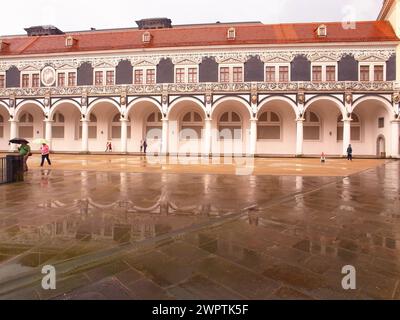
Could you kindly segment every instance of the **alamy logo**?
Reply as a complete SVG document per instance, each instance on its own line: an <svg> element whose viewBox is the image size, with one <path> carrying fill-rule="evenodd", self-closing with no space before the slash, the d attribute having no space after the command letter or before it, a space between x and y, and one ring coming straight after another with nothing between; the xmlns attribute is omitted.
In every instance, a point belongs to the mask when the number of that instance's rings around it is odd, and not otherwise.
<svg viewBox="0 0 400 320"><path fill-rule="evenodd" d="M41 273L45 275L42 279L42 288L45 290L55 290L56 288L56 270L54 266L48 265L44 265L46 266L43 266Z"/></svg>
<svg viewBox="0 0 400 320"><path fill-rule="evenodd" d="M342 274L346 275L342 280L342 288L345 290L356 290L356 271L355 267L350 265L347 265L342 268Z"/></svg>

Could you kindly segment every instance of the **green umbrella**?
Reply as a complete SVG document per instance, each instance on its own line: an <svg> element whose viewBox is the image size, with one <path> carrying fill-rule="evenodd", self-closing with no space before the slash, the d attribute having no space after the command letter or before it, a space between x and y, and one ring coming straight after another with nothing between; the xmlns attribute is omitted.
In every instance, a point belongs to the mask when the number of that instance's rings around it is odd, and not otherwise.
<svg viewBox="0 0 400 320"><path fill-rule="evenodd" d="M48 144L49 142L45 139L37 139L33 140L33 143L36 144L41 144L39 145L44 144Z"/></svg>

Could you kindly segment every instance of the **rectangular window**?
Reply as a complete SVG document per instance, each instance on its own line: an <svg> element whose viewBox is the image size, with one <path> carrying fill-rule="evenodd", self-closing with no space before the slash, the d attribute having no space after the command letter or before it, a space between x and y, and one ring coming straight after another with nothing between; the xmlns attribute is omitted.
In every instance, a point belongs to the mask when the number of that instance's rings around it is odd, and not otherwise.
<svg viewBox="0 0 400 320"><path fill-rule="evenodd" d="M275 82L276 78L275 80L275 67L273 66L267 66L266 69L266 82Z"/></svg>
<svg viewBox="0 0 400 320"><path fill-rule="evenodd" d="M114 85L114 71L106 71L106 85Z"/></svg>
<svg viewBox="0 0 400 320"><path fill-rule="evenodd" d="M76 73L74 72L69 72L68 75L68 86L73 87L71 86L76 86Z"/></svg>
<svg viewBox="0 0 400 320"><path fill-rule="evenodd" d="M54 138L63 139L64 137L64 126L53 126L52 129L52 137Z"/></svg>
<svg viewBox="0 0 400 320"><path fill-rule="evenodd" d="M287 66L280 66L279 69L279 82L288 82L289 80L289 67Z"/></svg>
<svg viewBox="0 0 400 320"><path fill-rule="evenodd" d="M336 81L336 67L334 66L327 66L326 69L326 81Z"/></svg>
<svg viewBox="0 0 400 320"><path fill-rule="evenodd" d="M320 127L318 126L304 126L303 134L304 136L304 140L319 140L320 138Z"/></svg>
<svg viewBox="0 0 400 320"><path fill-rule="evenodd" d="M360 66L360 81L370 81L370 67L368 66Z"/></svg>
<svg viewBox="0 0 400 320"><path fill-rule="evenodd" d="M96 86L100 86L103 85L103 72L101 71L96 71L95 74L95 84Z"/></svg>
<svg viewBox="0 0 400 320"><path fill-rule="evenodd" d="M0 75L0 88L5 88L5 75Z"/></svg>
<svg viewBox="0 0 400 320"><path fill-rule="evenodd" d="M384 81L384 76L383 78L384 72L384 67L382 66L374 66L374 81Z"/></svg>
<svg viewBox="0 0 400 320"><path fill-rule="evenodd" d="M378 128L384 128L385 126L385 121L383 120L386 120L382 117L378 119Z"/></svg>
<svg viewBox="0 0 400 320"><path fill-rule="evenodd" d="M40 86L40 79L39 74L35 73L36 74L32 74L32 87L36 88Z"/></svg>
<svg viewBox="0 0 400 320"><path fill-rule="evenodd" d="M143 70L141 69L137 69L139 70L135 70L134 80L134 84L140 85L143 84Z"/></svg>
<svg viewBox="0 0 400 320"><path fill-rule="evenodd" d="M65 73L58 73L57 79L57 83L59 87L64 87L65 85Z"/></svg>
<svg viewBox="0 0 400 320"><path fill-rule="evenodd" d="M189 68L188 71L188 82L191 83L195 83L199 82L197 80L197 68Z"/></svg>
<svg viewBox="0 0 400 320"><path fill-rule="evenodd" d="M29 74L23 74L22 77L22 87L25 88L29 87Z"/></svg>
<svg viewBox="0 0 400 320"><path fill-rule="evenodd" d="M184 83L185 81L185 69L183 68L177 68L176 71L176 83Z"/></svg>
<svg viewBox="0 0 400 320"><path fill-rule="evenodd" d="M155 69L147 69L146 72L146 84L155 84L156 82L155 73Z"/></svg>
<svg viewBox="0 0 400 320"><path fill-rule="evenodd" d="M229 67L221 67L220 70L220 82L226 83L229 82Z"/></svg>
<svg viewBox="0 0 400 320"><path fill-rule="evenodd" d="M233 82L241 82L243 81L242 72L242 67L234 67L233 70Z"/></svg>
<svg viewBox="0 0 400 320"><path fill-rule="evenodd" d="M321 82L322 80L322 66L313 66L312 71L312 81L315 82Z"/></svg>

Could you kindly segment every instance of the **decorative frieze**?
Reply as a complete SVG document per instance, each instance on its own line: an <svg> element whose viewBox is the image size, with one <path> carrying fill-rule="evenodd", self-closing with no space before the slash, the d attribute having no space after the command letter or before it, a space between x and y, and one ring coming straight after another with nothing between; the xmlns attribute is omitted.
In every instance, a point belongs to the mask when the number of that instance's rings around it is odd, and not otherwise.
<svg viewBox="0 0 400 320"><path fill-rule="evenodd" d="M261 82L259 83L249 82L243 83L209 83L187 84L169 84L147 85L130 85L96 86L63 87L45 88L28 88L6 89L0 89L0 97L7 98L11 96L22 97L44 97L48 94L54 97L61 96L77 97L86 96L111 96L136 95L159 95L182 94L193 94L232 93L244 93L248 94L254 92L260 93L279 92L331 92L391 92L395 91L395 82L299 82L277 83L271 83Z"/></svg>

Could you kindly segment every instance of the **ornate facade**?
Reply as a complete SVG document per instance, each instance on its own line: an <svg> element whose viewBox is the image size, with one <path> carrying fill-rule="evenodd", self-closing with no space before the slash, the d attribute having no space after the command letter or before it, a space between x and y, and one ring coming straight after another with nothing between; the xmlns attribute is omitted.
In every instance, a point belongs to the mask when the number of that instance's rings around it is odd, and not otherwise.
<svg viewBox="0 0 400 320"><path fill-rule="evenodd" d="M344 155L349 144L353 145L355 155L399 158L400 87L396 80L396 53L399 40L389 22L384 21L359 22L354 29L348 29L340 23L287 25L283 26L268 26L260 23L171 27L158 29L139 28L122 31L96 31L66 34L58 30L56 34L40 27L28 29L41 34L16 37L0 37L0 150L8 150L8 140L17 136L30 140L44 137L51 142L52 150L58 152L103 152L107 142L112 141L114 152L139 153L141 141L146 139L149 146L148 151L166 154L204 154L297 155Z"/></svg>

